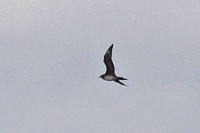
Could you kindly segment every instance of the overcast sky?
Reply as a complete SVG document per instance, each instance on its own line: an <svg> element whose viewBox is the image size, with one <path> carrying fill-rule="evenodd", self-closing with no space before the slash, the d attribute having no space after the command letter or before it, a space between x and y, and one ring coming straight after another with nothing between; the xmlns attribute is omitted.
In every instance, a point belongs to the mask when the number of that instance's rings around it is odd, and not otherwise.
<svg viewBox="0 0 200 133"><path fill-rule="evenodd" d="M142 0L69 0L1 0L0 5L0 126L0 133L200 133L200 99L200 0L152 0L150 1ZM103 56L107 49L114 42L113 53L113 59L117 75L129 78L123 82L129 86L126 87L114 82L108 82L97 77L105 72L105 67L102 60Z"/></svg>

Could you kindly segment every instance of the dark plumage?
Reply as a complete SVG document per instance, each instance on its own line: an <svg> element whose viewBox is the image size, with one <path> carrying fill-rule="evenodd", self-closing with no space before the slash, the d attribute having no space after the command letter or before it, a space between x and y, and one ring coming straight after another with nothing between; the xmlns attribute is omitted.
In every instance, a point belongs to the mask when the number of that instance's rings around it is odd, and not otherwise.
<svg viewBox="0 0 200 133"><path fill-rule="evenodd" d="M112 44L108 49L105 54L104 57L104 62L106 66L106 70L105 74L103 74L99 77L107 81L114 81L122 85L127 86L123 83L119 81L121 80L128 80L125 78L121 77L117 77L115 73L115 70L114 65L112 59L112 53L113 45L115 44Z"/></svg>

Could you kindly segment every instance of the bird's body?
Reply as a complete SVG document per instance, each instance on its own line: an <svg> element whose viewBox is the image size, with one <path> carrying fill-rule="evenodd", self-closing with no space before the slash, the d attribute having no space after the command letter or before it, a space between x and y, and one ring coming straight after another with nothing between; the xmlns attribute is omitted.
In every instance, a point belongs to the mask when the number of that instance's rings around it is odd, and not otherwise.
<svg viewBox="0 0 200 133"><path fill-rule="evenodd" d="M104 62L106 66L106 71L104 75L103 73L100 77L105 80L108 81L114 81L122 85L126 85L123 83L119 81L121 80L128 80L125 78L121 77L117 77L115 73L115 70L114 65L112 61L112 55L113 43L108 49L105 54L104 57Z"/></svg>
<svg viewBox="0 0 200 133"><path fill-rule="evenodd" d="M112 81L116 79L115 76L111 75L104 75L103 79L107 81Z"/></svg>

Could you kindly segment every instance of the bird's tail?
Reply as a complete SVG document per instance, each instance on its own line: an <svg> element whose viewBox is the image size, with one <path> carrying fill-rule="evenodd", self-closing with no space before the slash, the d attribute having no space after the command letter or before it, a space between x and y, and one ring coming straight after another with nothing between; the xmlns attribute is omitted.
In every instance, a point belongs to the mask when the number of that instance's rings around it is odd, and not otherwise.
<svg viewBox="0 0 200 133"><path fill-rule="evenodd" d="M118 77L119 80L127 80L127 79L122 77Z"/></svg>

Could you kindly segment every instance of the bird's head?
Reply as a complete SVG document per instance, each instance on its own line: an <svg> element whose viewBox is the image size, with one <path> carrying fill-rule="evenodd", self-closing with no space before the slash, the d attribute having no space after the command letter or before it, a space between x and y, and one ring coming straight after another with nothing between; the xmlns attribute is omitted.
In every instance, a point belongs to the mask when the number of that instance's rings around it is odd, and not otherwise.
<svg viewBox="0 0 200 133"><path fill-rule="evenodd" d="M104 75L103 74L99 76L99 78L103 78Z"/></svg>

